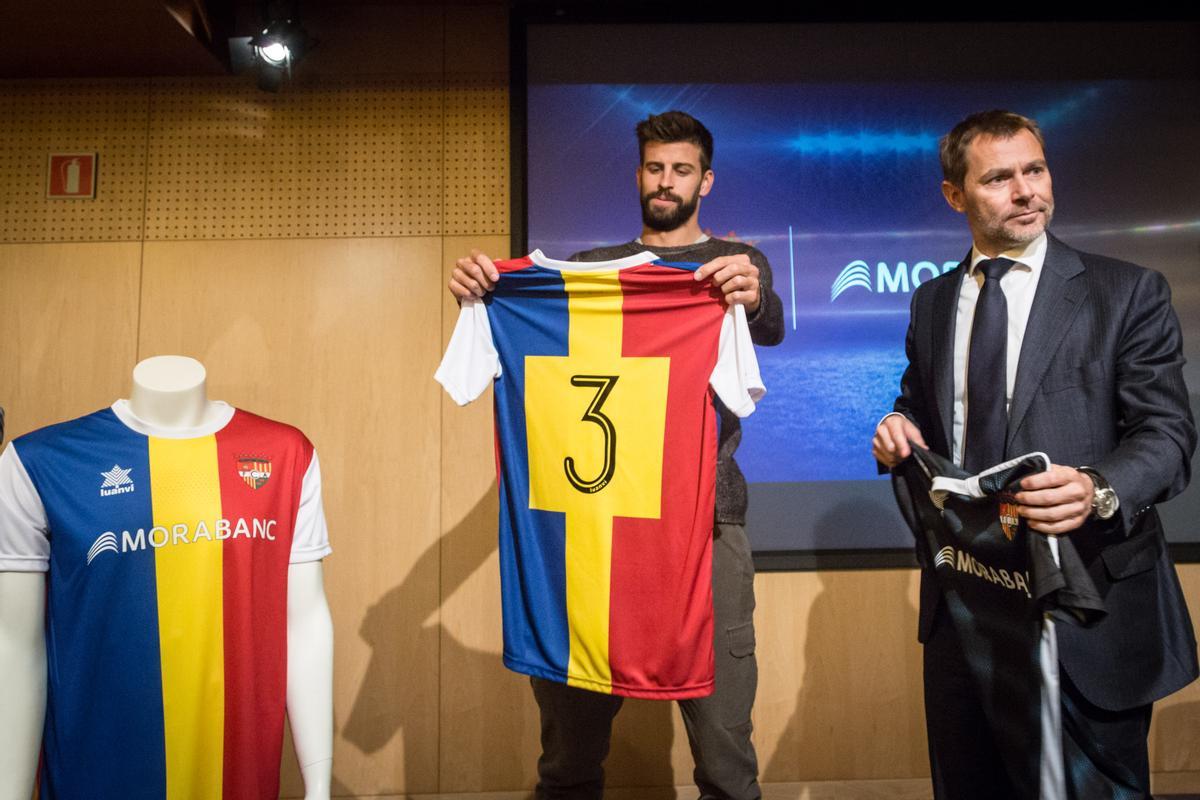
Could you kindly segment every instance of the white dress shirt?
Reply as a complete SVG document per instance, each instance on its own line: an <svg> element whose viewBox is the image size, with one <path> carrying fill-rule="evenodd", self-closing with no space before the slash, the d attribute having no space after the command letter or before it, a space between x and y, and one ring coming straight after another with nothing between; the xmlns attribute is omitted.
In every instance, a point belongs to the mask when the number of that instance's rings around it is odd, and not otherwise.
<svg viewBox="0 0 1200 800"><path fill-rule="evenodd" d="M977 266L980 262L989 258L1006 257L1016 262L999 281L1006 300L1008 322L1006 392L1006 410L1011 402L1022 342L1046 255L1047 239L1044 233L1030 243L992 256L986 255L973 246L970 258L970 269L962 282L958 301L955 332L953 373L954 379L954 395L952 433L952 461L962 466L965 417L968 412L966 384L969 344L975 308L985 278Z"/></svg>

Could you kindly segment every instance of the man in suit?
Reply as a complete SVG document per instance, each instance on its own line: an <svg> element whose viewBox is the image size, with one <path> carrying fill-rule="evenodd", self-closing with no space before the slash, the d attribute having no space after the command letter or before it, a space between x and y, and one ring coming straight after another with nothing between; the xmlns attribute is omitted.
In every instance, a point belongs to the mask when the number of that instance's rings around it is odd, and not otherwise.
<svg viewBox="0 0 1200 800"><path fill-rule="evenodd" d="M884 466L893 467L909 456L909 440L930 448L973 472L1030 451L1043 451L1052 461L1051 469L1022 481L1016 500L1030 530L1049 536L1070 535L1107 604L1107 617L1092 629L1044 623L1041 647L1043 695L1041 798L1064 796L1060 701L1079 711L1086 738L1130 771L1147 797L1150 789L1146 741L1152 704L1197 677L1196 641L1154 504L1179 493L1187 484L1196 437L1182 374L1181 333L1164 277L1139 266L1075 250L1046 232L1055 207L1042 134L1034 121L1004 110L969 115L941 140L942 191L951 208L965 215L974 242L960 267L920 286L913 296L905 349L909 360L893 411L878 424L872 443L873 454ZM927 559L918 547L922 567L919 638L924 644L926 714L932 776L937 798L1014 797L998 758L954 629Z"/></svg>

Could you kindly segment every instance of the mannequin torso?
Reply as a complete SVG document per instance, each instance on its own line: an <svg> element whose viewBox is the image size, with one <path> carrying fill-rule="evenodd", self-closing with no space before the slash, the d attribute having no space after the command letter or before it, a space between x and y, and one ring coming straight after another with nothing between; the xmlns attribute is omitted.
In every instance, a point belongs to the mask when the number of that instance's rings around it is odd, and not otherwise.
<svg viewBox="0 0 1200 800"><path fill-rule="evenodd" d="M41 744L47 697L47 659L45 639L46 587L45 572L0 571L0 670L10 685L0 700L0 724L7 732L8 745L0 750L0 774L7 776L0 786L0 800L27 800L31 796ZM324 594L320 559L288 565L287 604L287 669L286 706L309 800L329 798L332 756L332 625ZM161 356L142 361L134 370L132 391L123 413L134 417L135 426L156 430L158 435L187 439L195 431L212 431L226 424L235 412L230 406L207 399L205 368L196 360L178 356Z"/></svg>

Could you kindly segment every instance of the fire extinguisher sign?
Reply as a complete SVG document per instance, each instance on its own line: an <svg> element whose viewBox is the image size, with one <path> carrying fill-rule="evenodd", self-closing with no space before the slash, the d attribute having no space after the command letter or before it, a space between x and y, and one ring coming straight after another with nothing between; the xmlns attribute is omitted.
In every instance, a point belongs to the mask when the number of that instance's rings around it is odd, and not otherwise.
<svg viewBox="0 0 1200 800"><path fill-rule="evenodd" d="M57 153L49 155L47 197L52 198L75 198L94 199L96 195L98 153Z"/></svg>

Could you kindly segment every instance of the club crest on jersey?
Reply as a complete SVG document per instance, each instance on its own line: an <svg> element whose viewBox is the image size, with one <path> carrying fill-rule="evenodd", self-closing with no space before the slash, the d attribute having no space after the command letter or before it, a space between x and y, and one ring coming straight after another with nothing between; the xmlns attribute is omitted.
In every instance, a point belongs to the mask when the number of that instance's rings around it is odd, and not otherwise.
<svg viewBox="0 0 1200 800"><path fill-rule="evenodd" d="M1012 541L1017 531L1020 520L1018 513L1018 505L1013 494L1009 492L1004 492L999 495L998 513L1002 531L1008 540Z"/></svg>
<svg viewBox="0 0 1200 800"><path fill-rule="evenodd" d="M123 468L115 464L111 470L99 473L104 479L99 490L100 496L105 497L119 494L132 493L136 488L130 476L132 468Z"/></svg>
<svg viewBox="0 0 1200 800"><path fill-rule="evenodd" d="M268 481L271 475L272 468L270 459L262 456L239 456L237 462L237 471L247 485L252 489L256 490L262 488Z"/></svg>

